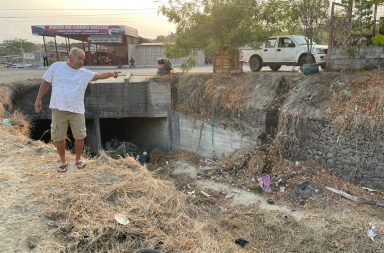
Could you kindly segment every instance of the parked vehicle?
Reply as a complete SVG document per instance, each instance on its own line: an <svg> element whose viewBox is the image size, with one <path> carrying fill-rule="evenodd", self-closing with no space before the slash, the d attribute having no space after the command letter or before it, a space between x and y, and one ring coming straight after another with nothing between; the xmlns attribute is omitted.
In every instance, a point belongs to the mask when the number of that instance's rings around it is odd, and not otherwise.
<svg viewBox="0 0 384 253"><path fill-rule="evenodd" d="M303 64L307 63L307 48L308 40L305 36L295 35L285 35L283 36L275 36L271 37L265 42L258 49L254 49L248 46L241 49L240 61L247 63L249 63L251 70L255 72L260 71L263 66L269 66L271 70L276 71L280 69L282 65L294 66L298 66L302 67ZM320 65L324 70L326 63L327 46L314 44L313 42L312 52L311 54L312 62Z"/></svg>

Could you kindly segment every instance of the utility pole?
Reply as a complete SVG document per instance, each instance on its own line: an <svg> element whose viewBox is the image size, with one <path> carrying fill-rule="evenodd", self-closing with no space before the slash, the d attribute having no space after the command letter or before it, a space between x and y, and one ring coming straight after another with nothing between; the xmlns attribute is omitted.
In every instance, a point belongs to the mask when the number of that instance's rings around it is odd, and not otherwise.
<svg viewBox="0 0 384 253"><path fill-rule="evenodd" d="M334 35L335 17L335 6L339 6L344 7L347 11L347 15L350 25L352 21L352 12L353 0L349 0L348 5L340 4L341 3L332 2L331 8L331 12L330 29L328 39L328 49L326 59L326 65L329 66L330 55L333 48Z"/></svg>
<svg viewBox="0 0 384 253"><path fill-rule="evenodd" d="M21 39L21 47L22 61L23 67L25 65L24 52L22 43L23 43Z"/></svg>

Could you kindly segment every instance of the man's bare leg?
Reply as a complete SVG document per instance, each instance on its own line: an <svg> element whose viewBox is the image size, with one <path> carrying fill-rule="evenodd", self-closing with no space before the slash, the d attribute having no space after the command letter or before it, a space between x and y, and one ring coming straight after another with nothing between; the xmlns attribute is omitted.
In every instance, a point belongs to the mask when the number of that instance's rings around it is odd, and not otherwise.
<svg viewBox="0 0 384 253"><path fill-rule="evenodd" d="M60 157L60 160L62 165L66 164L65 151L65 141L55 141L56 148L58 153Z"/></svg>
<svg viewBox="0 0 384 253"><path fill-rule="evenodd" d="M85 167L85 163L82 161L81 160L81 156L83 152L84 146L84 139L75 139L75 151L76 161L76 165L79 169Z"/></svg>
<svg viewBox="0 0 384 253"><path fill-rule="evenodd" d="M81 160L81 156L83 152L84 144L84 139L75 139L75 150L76 162Z"/></svg>

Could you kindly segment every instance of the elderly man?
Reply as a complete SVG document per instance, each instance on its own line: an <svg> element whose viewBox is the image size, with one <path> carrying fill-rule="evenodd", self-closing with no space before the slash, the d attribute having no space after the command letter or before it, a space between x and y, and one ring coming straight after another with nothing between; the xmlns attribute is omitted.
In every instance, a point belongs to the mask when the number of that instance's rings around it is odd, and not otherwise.
<svg viewBox="0 0 384 253"><path fill-rule="evenodd" d="M84 139L86 135L84 99L85 92L89 82L112 77L117 78L119 72L114 72L96 73L83 68L85 57L85 52L78 48L72 48L66 62L56 62L49 67L43 76L43 80L39 88L34 107L36 112L40 112L42 108L42 98L52 86L52 90L49 108L51 109L52 113L51 132L51 136L56 146L60 159L58 166L58 172L66 172L68 164L65 155L65 142L67 135L68 125L70 126L75 142L75 165L80 169L85 167L86 163L80 159L83 152L84 144Z"/></svg>

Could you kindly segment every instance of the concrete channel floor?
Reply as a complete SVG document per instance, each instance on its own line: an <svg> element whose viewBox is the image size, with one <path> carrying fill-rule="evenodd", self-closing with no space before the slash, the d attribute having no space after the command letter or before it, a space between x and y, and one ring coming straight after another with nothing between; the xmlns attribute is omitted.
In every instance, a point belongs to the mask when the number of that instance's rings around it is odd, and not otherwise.
<svg viewBox="0 0 384 253"><path fill-rule="evenodd" d="M218 182L211 180L204 179L200 179L197 177L199 169L192 165L184 161L180 160L175 162L174 163L174 168L173 175L187 174L192 178L196 179L198 186L205 190L213 191L219 193L224 194L226 198L234 205L246 205L244 206L257 205L261 209L267 211L274 211L286 214L291 216L297 220L300 220L308 218L313 215L306 211L301 211L292 209L287 206L282 206L274 204L268 204L266 199L260 195L237 188L225 183Z"/></svg>

